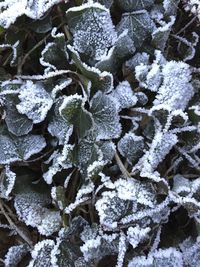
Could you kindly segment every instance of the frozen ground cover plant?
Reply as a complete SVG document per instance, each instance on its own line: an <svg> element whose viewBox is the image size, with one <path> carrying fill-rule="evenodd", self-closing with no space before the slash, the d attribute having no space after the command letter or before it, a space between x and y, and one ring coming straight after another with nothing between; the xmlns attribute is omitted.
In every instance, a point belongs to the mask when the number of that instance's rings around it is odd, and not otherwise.
<svg viewBox="0 0 200 267"><path fill-rule="evenodd" d="M0 0L0 266L57 267L200 267L200 52L199 33L200 5L198 0L85 0L50 0Z"/></svg>

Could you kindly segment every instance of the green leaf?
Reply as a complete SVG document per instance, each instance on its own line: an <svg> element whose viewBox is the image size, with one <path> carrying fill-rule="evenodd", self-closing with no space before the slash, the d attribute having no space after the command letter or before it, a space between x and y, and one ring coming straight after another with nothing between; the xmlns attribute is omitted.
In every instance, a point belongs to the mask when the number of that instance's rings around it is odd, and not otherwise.
<svg viewBox="0 0 200 267"><path fill-rule="evenodd" d="M91 114L86 110L84 106L85 104L85 99L81 96L77 94L63 98L65 99L59 109L61 115L69 125L73 125L76 131L77 135L81 138L83 138L92 127L93 126L93 122Z"/></svg>
<svg viewBox="0 0 200 267"><path fill-rule="evenodd" d="M73 35L73 46L78 52L86 55L97 60L99 60L104 56L110 46L111 47L115 42L117 37L110 15L109 10L104 7L98 3L88 3L82 5L78 7L69 8L66 14L69 28Z"/></svg>
<svg viewBox="0 0 200 267"><path fill-rule="evenodd" d="M97 133L97 140L117 138L120 136L121 132L121 125L119 121L118 109L116 103L112 98L107 95L103 94L102 92L98 91L92 99L90 105L91 105L90 112L92 113L94 121L95 128Z"/></svg>
<svg viewBox="0 0 200 267"><path fill-rule="evenodd" d="M134 43L135 48L141 47L141 46L147 37L151 36L151 34L155 28L155 26L153 22L150 17L149 13L145 10L140 10L142 11L137 11L130 13L124 13L122 16L121 20L117 26L117 30L118 34L121 34L124 30L128 29L128 33L130 37Z"/></svg>

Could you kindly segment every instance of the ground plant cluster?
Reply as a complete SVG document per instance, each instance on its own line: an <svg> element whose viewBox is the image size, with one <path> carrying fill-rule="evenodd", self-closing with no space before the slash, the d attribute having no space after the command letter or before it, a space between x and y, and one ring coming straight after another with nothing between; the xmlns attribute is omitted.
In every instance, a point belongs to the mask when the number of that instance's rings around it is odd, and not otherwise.
<svg viewBox="0 0 200 267"><path fill-rule="evenodd" d="M0 0L0 266L9 267L200 267L200 41L200 0L65 0Z"/></svg>

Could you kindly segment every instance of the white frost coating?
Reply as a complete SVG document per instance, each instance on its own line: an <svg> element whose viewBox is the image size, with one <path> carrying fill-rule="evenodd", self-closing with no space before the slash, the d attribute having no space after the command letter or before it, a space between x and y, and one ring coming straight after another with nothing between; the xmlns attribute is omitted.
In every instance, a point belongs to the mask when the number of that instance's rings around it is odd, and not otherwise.
<svg viewBox="0 0 200 267"><path fill-rule="evenodd" d="M28 252L29 251L28 246L27 246L23 244L23 245L14 246L10 247L7 253L6 253L4 261L5 267L17 266L17 265Z"/></svg>
<svg viewBox="0 0 200 267"><path fill-rule="evenodd" d="M161 267L162 266L174 266L181 267L185 266L183 264L182 253L174 248L172 246L171 248L165 249L160 249L154 252L155 253L150 253L147 258L144 256L139 256L134 258L129 262L128 267L148 267L157 266Z"/></svg>
<svg viewBox="0 0 200 267"><path fill-rule="evenodd" d="M51 265L51 252L55 245L54 241L49 239L48 239L41 241L37 243L34 247L34 248L31 253L32 259L28 266L26 267L32 267L36 266L45 267L50 267Z"/></svg>
<svg viewBox="0 0 200 267"><path fill-rule="evenodd" d="M190 83L191 79L191 70L189 65L183 62L179 62L171 61L166 63L167 64L163 66L162 72L163 78L163 82L154 101L154 105L157 105L164 104L169 106L171 110L174 110L179 109L183 110L186 108L189 101L192 97L194 95L194 91L193 87Z"/></svg>
<svg viewBox="0 0 200 267"><path fill-rule="evenodd" d="M115 100L116 98L116 104L118 108L119 111L121 111L121 109L133 107L137 102L137 98L133 93L133 91L128 81L124 81L120 83L119 84L113 91L111 94L111 95Z"/></svg>
<svg viewBox="0 0 200 267"><path fill-rule="evenodd" d="M15 61L17 57L17 46L19 45L19 41L16 42L16 43L12 45L10 44L4 44L0 45L0 48L12 48L13 52L13 56L11 61L10 64L10 65L14 64ZM0 17L1 17L1 13L0 12ZM0 19L0 24L1 22L1 18ZM0 6L1 8L1 4L0 2Z"/></svg>
<svg viewBox="0 0 200 267"><path fill-rule="evenodd" d="M126 246L126 236L122 231L120 234L119 243L118 254L117 263L116 267L123 267L123 264L124 260L127 247Z"/></svg>
<svg viewBox="0 0 200 267"><path fill-rule="evenodd" d="M26 223L26 225L29 225L33 227L37 227L38 231L43 235L49 236L60 229L61 222L61 218L59 212L49 210L45 206L51 203L50 199L47 195L33 192L28 190L27 193L21 193L16 195L14 202L15 209L19 219Z"/></svg>
<svg viewBox="0 0 200 267"><path fill-rule="evenodd" d="M142 136L138 136L131 132L130 132L128 133L127 133L122 137L118 143L118 149L121 155L126 158L129 163L132 164L134 161L139 159L143 153L144 149L144 139Z"/></svg>
<svg viewBox="0 0 200 267"><path fill-rule="evenodd" d="M17 105L16 106L17 109L19 113L24 114L35 123L39 123L43 121L45 119L48 112L52 106L53 104L53 99L51 98L49 93L43 88L42 84L38 83L35 83L35 84L31 81L26 81L22 86L20 90L19 96L18 96L21 102Z"/></svg>
<svg viewBox="0 0 200 267"><path fill-rule="evenodd" d="M49 0L51 1L43 0L33 0L35 1L29 0L3 0L0 4L0 9L4 10L0 13L0 25L5 28L7 28L16 21L17 18L25 14L27 16L33 19L39 19L44 15L46 11L52 7L54 5L60 2L60 0Z"/></svg>
<svg viewBox="0 0 200 267"><path fill-rule="evenodd" d="M79 200L79 198L75 200L75 202L70 204L69 206L65 208L64 212L67 214L69 214L81 204L91 199L89 198L91 197L83 197L81 198Z"/></svg>
<svg viewBox="0 0 200 267"><path fill-rule="evenodd" d="M21 160L20 156L19 155L16 147L12 139L7 136L1 135L0 136L0 164L9 164L16 161Z"/></svg>
<svg viewBox="0 0 200 267"><path fill-rule="evenodd" d="M127 231L127 239L128 241L132 246L134 250L138 245L139 243L143 241L148 237L148 233L150 232L151 228L149 227L143 228L138 225L134 226L136 227L129 227Z"/></svg>
<svg viewBox="0 0 200 267"><path fill-rule="evenodd" d="M47 63L44 59L44 55L49 49L50 48L54 46L55 44L53 42L49 42L51 43L48 43L42 51L41 54L41 58L39 60L41 65L45 67L47 67L47 70L46 68L45 73L49 73L52 68L55 72L57 70L56 67L48 62Z"/></svg>
<svg viewBox="0 0 200 267"><path fill-rule="evenodd" d="M146 152L143 158L144 161L143 164L142 172L147 173L153 173L157 166L162 162L173 147L178 141L178 139L176 135L172 133L168 132L157 131L157 133L155 135L151 145L149 151Z"/></svg>
<svg viewBox="0 0 200 267"><path fill-rule="evenodd" d="M87 3L77 7L73 7L69 9L66 13L68 19L68 23L69 27L73 34L73 43L74 47L78 52L87 54L93 57L97 60L101 60L102 56L104 57L107 52L108 48L114 44L117 39L117 35L113 26L109 10L105 8L105 7L98 3Z"/></svg>
<svg viewBox="0 0 200 267"><path fill-rule="evenodd" d="M80 248L80 249L84 256L84 258L86 261L90 260L91 256L90 250L93 249L97 248L96 249L101 245L101 238L102 237L98 236L94 239L90 239L85 242Z"/></svg>
<svg viewBox="0 0 200 267"><path fill-rule="evenodd" d="M194 15L194 16L198 16L197 17L200 21L200 4L199 0L182 0L182 1L184 4L185 11L187 11Z"/></svg>
<svg viewBox="0 0 200 267"><path fill-rule="evenodd" d="M71 84L72 80L71 78L68 79L61 82L59 83L61 84L56 85L53 89L51 93L51 97L54 99L56 98L57 94L57 93L61 91L67 87Z"/></svg>
<svg viewBox="0 0 200 267"><path fill-rule="evenodd" d="M10 166L6 164L5 171L2 176L1 174L0 181L0 197L8 200L10 198L9 196L12 191L13 190L16 178L16 174L10 170Z"/></svg>
<svg viewBox="0 0 200 267"><path fill-rule="evenodd" d="M23 159L23 160L27 160L32 156L35 154L36 154L43 150L46 146L46 142L44 137L39 135L28 135L24 137L19 137L16 142L16 145L20 148L18 148Z"/></svg>
<svg viewBox="0 0 200 267"><path fill-rule="evenodd" d="M94 121L98 136L97 135L97 140L117 138L120 136L121 132L121 125L119 121L119 119L118 110L115 102L112 97L107 96L109 95L104 94L100 91L98 91L94 96L90 102L91 106L90 112L92 113Z"/></svg>

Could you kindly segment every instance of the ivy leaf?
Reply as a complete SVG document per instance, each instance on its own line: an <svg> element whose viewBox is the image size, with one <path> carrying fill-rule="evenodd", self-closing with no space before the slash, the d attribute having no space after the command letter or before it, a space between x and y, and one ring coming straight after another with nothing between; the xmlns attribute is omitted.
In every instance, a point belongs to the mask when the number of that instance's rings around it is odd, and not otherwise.
<svg viewBox="0 0 200 267"><path fill-rule="evenodd" d="M51 235L59 230L61 225L61 219L60 212L48 209L47 206L51 203L51 199L49 195L49 191L47 186L41 183L40 184L40 191L34 186L29 184L25 185L19 189L15 190L16 195L14 201L14 206L17 214L20 220L26 223L27 226L37 227L40 234L47 236ZM44 192L39 192L42 191Z"/></svg>
<svg viewBox="0 0 200 267"><path fill-rule="evenodd" d="M163 52L166 46L167 40L168 42L169 35L173 25L174 25L175 21L175 17L171 16L170 19L170 20L167 24L166 22L162 23L162 26L158 27L152 34L152 43L156 49L162 50Z"/></svg>
<svg viewBox="0 0 200 267"><path fill-rule="evenodd" d="M18 96L21 102L16 106L19 113L24 114L35 123L39 123L43 121L45 118L53 103L53 101L48 93L44 88L41 83L35 83L35 84L31 81L26 81L22 86L20 89L19 96Z"/></svg>
<svg viewBox="0 0 200 267"><path fill-rule="evenodd" d="M121 155L127 159L130 164L132 164L134 163L142 156L144 148L144 139L142 136L138 136L133 133L129 132L131 133L126 133L123 138L122 137L118 143L118 149Z"/></svg>
<svg viewBox="0 0 200 267"><path fill-rule="evenodd" d="M194 93L194 90L192 84L190 83L191 77L191 73L190 66L184 62L180 62L170 61L165 64L162 71L163 77L163 82L154 101L154 106L162 104L166 105L172 110L180 109L184 110L186 108L189 101L192 97Z"/></svg>
<svg viewBox="0 0 200 267"><path fill-rule="evenodd" d="M11 95L8 96L10 97L6 96L5 105L6 115L5 119L9 132L17 136L20 136L28 134L32 129L33 128L33 124L31 120L28 119L26 115L20 114L16 108L16 101L15 102L14 98L16 99L16 96L11 97Z"/></svg>
<svg viewBox="0 0 200 267"><path fill-rule="evenodd" d="M96 60L100 60L106 53L109 47L111 47L115 42L117 38L117 35L114 28L110 15L109 10L105 8L105 7L98 3L88 3L82 5L78 7L69 8L66 14L69 28L73 35L73 46L77 51L95 59Z"/></svg>
<svg viewBox="0 0 200 267"><path fill-rule="evenodd" d="M34 247L31 253L32 259L27 267L39 267L43 266L48 267L52 267L51 260L51 252L55 245L54 241L49 239L45 239L45 240L38 242Z"/></svg>
<svg viewBox="0 0 200 267"><path fill-rule="evenodd" d="M58 143L63 145L65 140L66 136L69 132L72 127L72 126L68 124L64 118L60 115L59 111L59 107L61 103L61 101L58 101L55 105L54 109L54 113L52 116L48 125L48 130L51 135L56 137L59 141L60 142Z"/></svg>
<svg viewBox="0 0 200 267"><path fill-rule="evenodd" d="M110 95L111 96L115 99L116 103L116 107L117 106L119 111L123 110L121 109L129 108L133 107L137 102L138 99L135 94L134 94L132 89L128 81L124 81L120 83L119 84L115 89L114 89Z"/></svg>
<svg viewBox="0 0 200 267"><path fill-rule="evenodd" d="M29 135L21 137L16 138L12 138L8 136L4 135L1 135L0 142L0 164L8 164L16 161L27 160L33 155L38 153L46 146L46 142L44 138L42 136L36 135Z"/></svg>
<svg viewBox="0 0 200 267"><path fill-rule="evenodd" d="M98 91L92 99L90 105L91 105L90 112L92 113L97 134L98 134L97 139L97 140L108 139L118 138L120 136L121 132L121 125L119 121L119 117L118 112L115 101L113 99L99 91Z"/></svg>
<svg viewBox="0 0 200 267"><path fill-rule="evenodd" d="M76 95L69 96L64 98L63 102L59 109L59 111L61 115L69 125L73 125L77 133L80 138L83 138L92 127L93 126L93 122L91 114L84 108L85 100L81 95L75 94Z"/></svg>
<svg viewBox="0 0 200 267"><path fill-rule="evenodd" d="M171 267L174 266L181 267L185 266L183 264L182 253L174 248L172 246L171 248L165 249L160 249L150 254L149 254L147 258L144 256L136 257L131 260L128 265L128 267L146 267L159 266L157 267L167 266Z"/></svg>
<svg viewBox="0 0 200 267"><path fill-rule="evenodd" d="M29 251L28 245L24 244L23 245L11 246L5 256L5 257L4 261L5 267L17 267L18 265L26 255Z"/></svg>
<svg viewBox="0 0 200 267"><path fill-rule="evenodd" d="M113 78L112 74L106 71L101 72L98 68L92 67L89 66L82 62L79 55L74 49L72 46L68 45L68 49L71 51L71 55L74 62L76 66L84 76L85 77L91 82L89 85L88 89L87 87L88 95L92 94L91 95L93 96L96 92L98 90L100 90L104 92L108 92L112 90L113 86Z"/></svg>
<svg viewBox="0 0 200 267"><path fill-rule="evenodd" d="M108 51L108 55L106 56L100 61L96 64L96 67L102 71L107 71L113 73L111 74L116 74L122 65L124 61L131 57L134 53L135 52L135 48L131 39L127 33L127 31L124 31L118 38L114 46Z"/></svg>
<svg viewBox="0 0 200 267"><path fill-rule="evenodd" d="M46 71L47 72L51 70L67 69L68 60L68 56L67 47L65 40L65 35L62 33L57 33L56 35L56 28L53 28L52 33L53 34L51 34L54 39L54 41L47 44L43 50L41 54L40 62L43 66L47 68Z"/></svg>
<svg viewBox="0 0 200 267"><path fill-rule="evenodd" d="M136 48L140 47L146 38L151 35L151 34L155 28L155 26L153 22L150 17L149 13L145 10L140 10L142 11L137 11L130 13L124 13L122 16L121 20L117 26L117 30L118 34L121 34L124 30L128 29L128 33L130 37L134 43L134 45Z"/></svg>
<svg viewBox="0 0 200 267"><path fill-rule="evenodd" d="M125 0L123 1L117 0L117 3L122 10L126 12L131 12L137 10L147 9L153 5L154 4L154 0Z"/></svg>
<svg viewBox="0 0 200 267"><path fill-rule="evenodd" d="M14 187L16 178L16 174L12 171L11 172L10 168L8 164L5 168L5 170L1 173L0 180L0 197L3 198L8 199L10 198L10 194L12 191Z"/></svg>

